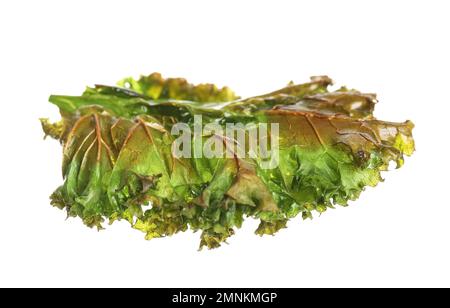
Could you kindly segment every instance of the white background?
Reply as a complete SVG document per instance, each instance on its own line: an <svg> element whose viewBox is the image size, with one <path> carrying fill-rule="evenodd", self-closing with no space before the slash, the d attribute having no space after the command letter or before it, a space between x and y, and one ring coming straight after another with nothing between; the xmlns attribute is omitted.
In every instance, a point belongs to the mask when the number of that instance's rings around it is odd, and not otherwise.
<svg viewBox="0 0 450 308"><path fill-rule="evenodd" d="M450 264L449 143L448 139L450 106L448 89L450 9L447 1L193 1L79 1L2 1L0 5L0 107L1 113L0 190L0 286L151 287L377 287L450 286ZM79 95L86 85L97 83L112 84L123 77L150 73L154 70L173 77L182 76L193 82L211 82L229 86L242 96L255 95L282 87L290 80L303 83L312 75L328 74L339 85L345 84L363 91L378 93L377 118L393 121L414 120L417 151L401 169L384 174L386 181L374 189L369 189L349 207L329 211L311 221L293 219L288 227L273 237L259 237L253 234L258 222L248 220L227 245L215 250L198 252L199 234L188 232L167 238L145 241L141 233L130 228L127 223L117 223L101 233L88 229L77 219L65 220L65 213L50 206L48 196L62 182L60 170L61 148L55 140L43 140L38 117L58 118L57 109L46 101L50 93Z"/></svg>

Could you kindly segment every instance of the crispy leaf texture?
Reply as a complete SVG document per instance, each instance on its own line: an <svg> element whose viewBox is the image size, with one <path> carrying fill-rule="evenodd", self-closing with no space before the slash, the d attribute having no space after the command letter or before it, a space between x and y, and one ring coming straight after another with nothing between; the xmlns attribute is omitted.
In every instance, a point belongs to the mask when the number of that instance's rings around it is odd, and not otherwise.
<svg viewBox="0 0 450 308"><path fill-rule="evenodd" d="M312 77L309 82L296 85L291 83L286 87L267 94L241 99L228 88L219 88L211 84L192 85L182 78L163 79L160 74L155 73L137 79L127 78L119 82L117 87L99 85L88 89L80 96L51 95L50 102L59 107L63 119L55 124L41 118L44 134L59 140L63 146L62 174L64 182L51 196L51 204L67 211L68 216L81 218L87 226L101 228L107 223L125 219L135 228L145 233L146 239L171 235L188 229L201 231L200 247L216 248L241 226L245 217L251 217L261 220L256 234L273 234L286 227L288 220L298 215L306 219L337 205L347 206L349 200L356 200L366 186L374 186L382 180L380 173L388 169L390 162L395 162L398 168L403 165L404 157L414 153L413 122L395 123L377 120L372 113L377 102L375 94L367 94L345 88L330 92L331 79L325 76ZM224 147L225 157L204 157L178 158L173 155L172 146L176 137L171 134L172 127L179 122L193 127L195 115L202 115L203 127L211 123L224 127L229 124L244 123L248 126L275 123L279 124L278 163L275 168L263 168L264 160L258 154L242 159L236 153L238 140L217 133L213 134ZM211 136L206 134L198 136L204 144ZM193 152L197 144L195 137L191 140ZM242 134L249 139L249 134L246 129Z"/></svg>

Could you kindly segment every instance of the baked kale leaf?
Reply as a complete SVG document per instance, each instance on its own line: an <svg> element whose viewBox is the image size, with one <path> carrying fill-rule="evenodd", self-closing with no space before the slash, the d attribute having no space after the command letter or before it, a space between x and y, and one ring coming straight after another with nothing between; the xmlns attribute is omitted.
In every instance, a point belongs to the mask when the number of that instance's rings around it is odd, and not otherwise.
<svg viewBox="0 0 450 308"><path fill-rule="evenodd" d="M51 95L49 101L59 107L62 118L57 124L41 118L44 133L58 140L63 144L63 183L51 196L51 204L66 211L70 217L80 217L87 226L102 228L104 221L127 220L133 227L146 233L146 239L170 235L189 229L202 231L200 247L216 248L241 226L245 216L261 220L256 234L272 234L285 227L288 220L300 214L304 219L311 218L314 211L321 213L337 205L346 206L349 200L355 200L366 186L375 186L381 179L380 172L387 170L391 161L402 167L404 156L413 154L412 122L396 123L380 121L373 116L377 96L344 88L330 92L331 79L325 76L312 77L310 82L298 85L290 84L285 88L263 95L241 99L226 87L220 89L212 84L193 85L180 78L163 79L158 73L136 79L127 78L119 82L117 87L99 85L88 89L80 96ZM178 136L172 133L180 123L184 129L201 129L201 134L195 134L183 145L191 155L186 157L173 154ZM268 151L242 146L243 141L262 135L261 127L272 133L272 124L276 124L278 135L267 137ZM207 157L198 155L207 144L216 150L222 145L223 156ZM267 161L267 152L276 153L276 163ZM230 124L234 129L232 136L224 133ZM213 124L214 130L208 129Z"/></svg>

